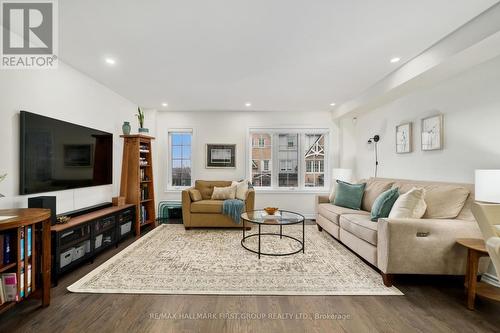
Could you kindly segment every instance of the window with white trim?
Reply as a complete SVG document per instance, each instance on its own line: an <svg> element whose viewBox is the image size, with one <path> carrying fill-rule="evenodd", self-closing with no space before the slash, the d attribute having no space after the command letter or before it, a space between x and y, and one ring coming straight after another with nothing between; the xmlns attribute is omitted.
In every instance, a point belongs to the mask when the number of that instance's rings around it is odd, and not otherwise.
<svg viewBox="0 0 500 333"><path fill-rule="evenodd" d="M168 182L169 187L180 189L192 186L192 179L191 175L192 169L192 130L173 130L169 132L169 145Z"/></svg>
<svg viewBox="0 0 500 333"><path fill-rule="evenodd" d="M267 187L271 186L272 170L271 172L272 149L272 135L264 132L251 133L251 141L252 143L250 157L252 162L251 169L251 175L253 186L263 187Z"/></svg>
<svg viewBox="0 0 500 333"><path fill-rule="evenodd" d="M319 134L312 134L306 133L304 136L304 156L306 163L306 170L304 176L304 187L325 187L325 170L324 166L325 160L325 134L317 133Z"/></svg>
<svg viewBox="0 0 500 333"><path fill-rule="evenodd" d="M327 185L325 179L325 171L328 158L327 152L328 130L324 129L251 129L249 139L250 151L249 162L252 181L255 187L274 189L324 189ZM277 163L272 163L273 159Z"/></svg>

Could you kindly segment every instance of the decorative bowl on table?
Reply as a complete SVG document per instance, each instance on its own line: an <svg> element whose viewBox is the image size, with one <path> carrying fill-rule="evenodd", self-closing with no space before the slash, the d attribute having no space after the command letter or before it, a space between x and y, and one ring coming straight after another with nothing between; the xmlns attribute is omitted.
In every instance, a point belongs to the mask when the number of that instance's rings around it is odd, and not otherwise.
<svg viewBox="0 0 500 333"><path fill-rule="evenodd" d="M278 208L276 207L267 207L265 208L264 209L264 210L267 214L272 215L274 215L278 210Z"/></svg>

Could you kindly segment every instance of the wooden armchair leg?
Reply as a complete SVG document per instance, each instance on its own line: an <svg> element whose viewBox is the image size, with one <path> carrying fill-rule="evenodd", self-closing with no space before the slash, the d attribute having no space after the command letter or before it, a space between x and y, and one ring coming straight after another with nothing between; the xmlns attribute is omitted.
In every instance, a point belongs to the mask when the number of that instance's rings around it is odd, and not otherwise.
<svg viewBox="0 0 500 333"><path fill-rule="evenodd" d="M387 287L392 287L393 285L393 274L389 274L381 273L384 285Z"/></svg>

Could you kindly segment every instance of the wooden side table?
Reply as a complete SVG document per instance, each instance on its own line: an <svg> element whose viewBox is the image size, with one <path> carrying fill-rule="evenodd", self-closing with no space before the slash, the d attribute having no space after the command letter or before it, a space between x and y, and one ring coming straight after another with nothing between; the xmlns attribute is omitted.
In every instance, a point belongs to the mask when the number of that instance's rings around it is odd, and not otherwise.
<svg viewBox="0 0 500 333"><path fill-rule="evenodd" d="M465 287L467 290L467 308L474 311L475 299L476 295L490 299L500 301L500 289L492 285L482 282L477 282L478 270L478 264L481 257L489 256L484 243L483 239L457 239L458 244L467 248L468 253L465 280Z"/></svg>

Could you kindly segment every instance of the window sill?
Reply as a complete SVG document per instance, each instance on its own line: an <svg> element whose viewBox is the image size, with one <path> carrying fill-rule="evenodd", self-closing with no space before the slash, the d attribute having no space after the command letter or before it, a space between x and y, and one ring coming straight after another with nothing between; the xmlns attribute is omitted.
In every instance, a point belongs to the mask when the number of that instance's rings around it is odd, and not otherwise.
<svg viewBox="0 0 500 333"><path fill-rule="evenodd" d="M255 192L257 193L270 194L328 194L331 192L327 189L271 189L259 188L255 188Z"/></svg>
<svg viewBox="0 0 500 333"><path fill-rule="evenodd" d="M169 187L163 192L166 193L178 193L183 191L184 190L191 188L193 186L187 186L185 187Z"/></svg>

